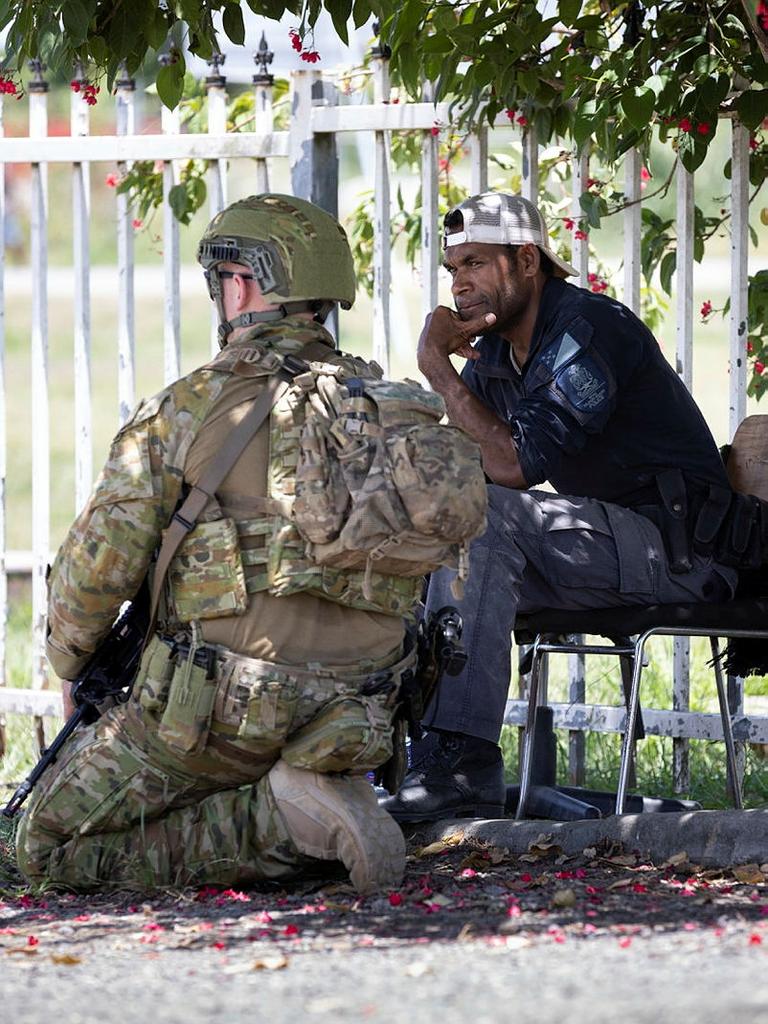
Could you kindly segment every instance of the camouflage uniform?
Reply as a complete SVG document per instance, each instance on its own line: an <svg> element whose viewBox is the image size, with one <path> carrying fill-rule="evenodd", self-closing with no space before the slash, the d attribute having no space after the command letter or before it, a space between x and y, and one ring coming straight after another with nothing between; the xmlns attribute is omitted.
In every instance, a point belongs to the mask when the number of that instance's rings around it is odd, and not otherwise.
<svg viewBox="0 0 768 1024"><path fill-rule="evenodd" d="M240 567L213 545L182 549L172 566L161 632L150 640L128 705L119 705L73 736L55 766L36 789L18 832L18 861L27 876L84 888L109 885L233 884L294 875L328 852L295 838L303 810L294 770L366 768L387 758L394 691L359 696L370 675L401 662L402 614L413 602L414 581L374 574L365 598L352 575L303 568L298 585L280 590L271 572L272 548L264 555L263 523L281 520L275 488L290 478L291 467L280 463L280 446L301 406L295 399L260 429L216 494L220 506L207 508L201 527L205 538L228 518L243 535ZM291 317L247 330L212 361L141 405L116 437L88 505L76 521L56 558L49 580L49 660L60 677L74 679L104 636L122 603L137 591L186 484L193 485L286 355L311 345L325 362L351 362L333 350L332 338L316 323ZM379 834L384 860L402 861L402 839L393 833L367 782L359 776L333 779ZM330 724L317 734L307 734L307 724L344 705L356 711L343 735ZM216 651L210 671L198 667L192 655L180 664L172 636ZM215 605L223 593L240 594L241 607L218 606L207 618L206 600ZM354 754L355 729L365 732L364 755ZM284 520L280 537L290 551L292 526ZM206 582L222 577L224 585L209 599ZM203 613L190 625L186 600ZM317 776L317 792L332 783ZM363 372L363 363L351 360L353 372Z"/></svg>

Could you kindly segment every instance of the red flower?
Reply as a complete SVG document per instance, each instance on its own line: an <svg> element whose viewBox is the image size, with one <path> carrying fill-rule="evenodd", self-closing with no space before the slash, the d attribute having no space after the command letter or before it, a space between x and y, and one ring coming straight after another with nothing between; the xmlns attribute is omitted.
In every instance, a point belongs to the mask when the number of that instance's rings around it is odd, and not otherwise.
<svg viewBox="0 0 768 1024"><path fill-rule="evenodd" d="M754 135L750 135L749 144L750 151L754 151L758 148L759 144L757 139Z"/></svg>
<svg viewBox="0 0 768 1024"><path fill-rule="evenodd" d="M586 182L586 188L588 189L597 186L601 185L601 183L598 179L588 178Z"/></svg>
<svg viewBox="0 0 768 1024"><path fill-rule="evenodd" d="M291 43L292 48L297 52L301 52L303 47L301 38L299 34L294 28L289 31L289 36Z"/></svg>
<svg viewBox="0 0 768 1024"><path fill-rule="evenodd" d="M706 300L701 307L700 314L703 319L710 315L713 309L712 304L710 300Z"/></svg>
<svg viewBox="0 0 768 1024"><path fill-rule="evenodd" d="M34 947L39 944L39 940L35 935L30 935L27 940L27 945L30 947Z"/></svg>
<svg viewBox="0 0 768 1024"><path fill-rule="evenodd" d="M18 95L17 91L17 87L14 82L10 79L0 75L0 93L11 95Z"/></svg>
<svg viewBox="0 0 768 1024"><path fill-rule="evenodd" d="M575 224L572 218L565 218L563 222L566 230L570 231L574 230Z"/></svg>
<svg viewBox="0 0 768 1024"><path fill-rule="evenodd" d="M296 936L299 934L299 929L297 925L293 924L288 924L283 930L282 934L287 937Z"/></svg>
<svg viewBox="0 0 768 1024"><path fill-rule="evenodd" d="M625 936L620 938L618 943L621 948L627 948L631 945L632 941L631 937Z"/></svg>
<svg viewBox="0 0 768 1024"><path fill-rule="evenodd" d="M711 128L709 123L703 122L699 123L696 130L698 134L702 135L706 135L710 133Z"/></svg>
<svg viewBox="0 0 768 1024"><path fill-rule="evenodd" d="M115 188L119 182L119 176L115 173L106 174L105 183L109 188Z"/></svg>
<svg viewBox="0 0 768 1024"><path fill-rule="evenodd" d="M524 127L528 125L528 119L523 115L519 115L516 120L519 126Z"/></svg>
<svg viewBox="0 0 768 1024"><path fill-rule="evenodd" d="M449 173L451 169L451 165L448 159L442 157L439 161L439 168L441 172Z"/></svg>
<svg viewBox="0 0 768 1024"><path fill-rule="evenodd" d="M506 108L505 113L511 123L514 123L515 118L516 114L516 108Z"/></svg>
<svg viewBox="0 0 768 1024"><path fill-rule="evenodd" d="M762 375L765 369L765 364L759 360L757 360L754 365L754 371L756 375Z"/></svg>
<svg viewBox="0 0 768 1024"><path fill-rule="evenodd" d="M583 230L579 229L574 232L574 239L582 241L586 240L588 238L588 234Z"/></svg>
<svg viewBox="0 0 768 1024"><path fill-rule="evenodd" d="M692 129L692 125L691 121L687 118L682 118L679 122L678 126L680 130L685 133L690 133Z"/></svg>
<svg viewBox="0 0 768 1024"><path fill-rule="evenodd" d="M440 133L440 127L436 122L430 130L433 137L437 137Z"/></svg>
<svg viewBox="0 0 768 1024"><path fill-rule="evenodd" d="M403 901L402 895L398 892L391 892L388 898L389 904L394 907L402 905Z"/></svg>
<svg viewBox="0 0 768 1024"><path fill-rule="evenodd" d="M762 936L755 932L750 934L748 941L750 946L753 945L758 945L762 944Z"/></svg>
<svg viewBox="0 0 768 1024"><path fill-rule="evenodd" d="M73 92L79 93L81 89L81 83L78 79L73 79L70 83L70 87Z"/></svg>
<svg viewBox="0 0 768 1024"><path fill-rule="evenodd" d="M301 60L312 64L316 63L322 59L318 51L306 51L301 53Z"/></svg>
<svg viewBox="0 0 768 1024"><path fill-rule="evenodd" d="M646 182L652 179L652 175L645 166L643 166L640 173L641 181Z"/></svg>
<svg viewBox="0 0 768 1024"><path fill-rule="evenodd" d="M143 220L136 218L132 220L132 227L136 230L140 230L143 226Z"/></svg>
<svg viewBox="0 0 768 1024"><path fill-rule="evenodd" d="M752 341L747 341L746 349L748 354L752 354L754 352L754 348L752 343L750 342Z"/></svg>

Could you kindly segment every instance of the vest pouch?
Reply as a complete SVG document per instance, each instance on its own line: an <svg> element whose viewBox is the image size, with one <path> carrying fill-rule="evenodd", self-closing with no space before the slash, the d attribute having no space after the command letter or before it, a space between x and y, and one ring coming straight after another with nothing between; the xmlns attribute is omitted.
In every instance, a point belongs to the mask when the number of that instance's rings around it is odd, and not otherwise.
<svg viewBox="0 0 768 1024"><path fill-rule="evenodd" d="M386 698L374 696L344 695L333 699L308 723L291 736L282 750L281 757L293 767L324 772L341 772L350 770L364 772L375 769L392 755L392 711L385 706Z"/></svg>
<svg viewBox="0 0 768 1024"><path fill-rule="evenodd" d="M177 620L182 623L244 614L248 604L245 578L236 523L232 518L221 518L211 521L198 523L182 543L168 570L168 585L169 603Z"/></svg>
<svg viewBox="0 0 768 1024"><path fill-rule="evenodd" d="M176 665L170 684L167 702L160 721L158 735L174 752L184 754L200 754L205 747L210 727L218 684L213 669L212 649L202 647L191 653Z"/></svg>
<svg viewBox="0 0 768 1024"><path fill-rule="evenodd" d="M393 481L414 530L450 543L463 541L468 535L476 535L484 530L487 499L485 479L476 443L458 428L442 425L419 424L387 440L387 445Z"/></svg>
<svg viewBox="0 0 768 1024"><path fill-rule="evenodd" d="M142 709L150 714L157 714L165 707L171 681L176 667L171 647L156 636L150 641L144 654L138 675L134 684L133 691Z"/></svg>
<svg viewBox="0 0 768 1024"><path fill-rule="evenodd" d="M297 468L295 486L294 515L302 524L302 534L312 543L325 543L336 538L342 528L350 497L338 460L329 453L327 421L318 417L309 417L302 431L299 444L299 460Z"/></svg>
<svg viewBox="0 0 768 1024"><path fill-rule="evenodd" d="M245 713L240 723L237 734L238 739L250 744L261 753L269 753L273 747L280 746L289 732L296 710L298 699L296 684L284 679L259 679L252 684L248 698Z"/></svg>

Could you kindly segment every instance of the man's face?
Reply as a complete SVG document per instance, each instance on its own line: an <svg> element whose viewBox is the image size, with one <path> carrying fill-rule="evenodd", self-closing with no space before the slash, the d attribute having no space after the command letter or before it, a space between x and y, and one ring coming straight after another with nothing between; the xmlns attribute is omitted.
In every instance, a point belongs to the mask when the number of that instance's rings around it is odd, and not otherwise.
<svg viewBox="0 0 768 1024"><path fill-rule="evenodd" d="M443 265L452 277L452 292L458 313L465 321L492 311L497 319L494 330L501 331L511 326L518 321L528 306L532 295L532 278L523 271L519 251L517 260L511 256L508 247L501 245L470 242L448 247L444 251Z"/></svg>

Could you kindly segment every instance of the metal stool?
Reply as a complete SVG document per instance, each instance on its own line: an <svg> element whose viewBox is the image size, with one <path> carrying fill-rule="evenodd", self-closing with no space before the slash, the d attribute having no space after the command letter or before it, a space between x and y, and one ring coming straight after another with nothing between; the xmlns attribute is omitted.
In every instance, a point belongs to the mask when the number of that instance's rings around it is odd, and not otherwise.
<svg viewBox="0 0 768 1024"><path fill-rule="evenodd" d="M624 814L633 744L639 722L640 692L645 644L651 636L660 635L709 637L714 661L714 669L726 751L728 774L735 808L743 807L731 721L721 663L718 637L768 639L768 628L755 628L752 623L768 623L768 599L735 600L723 605L694 604L612 608L583 611L549 610L518 616L514 631L518 643L534 643L526 724L524 729L519 800L516 819L524 818L531 788L534 728L538 701L541 660L546 653L608 654L624 659L631 665L631 684L627 701L627 721L623 737L615 813ZM599 636L610 639L613 646L592 644L567 638L573 634Z"/></svg>

